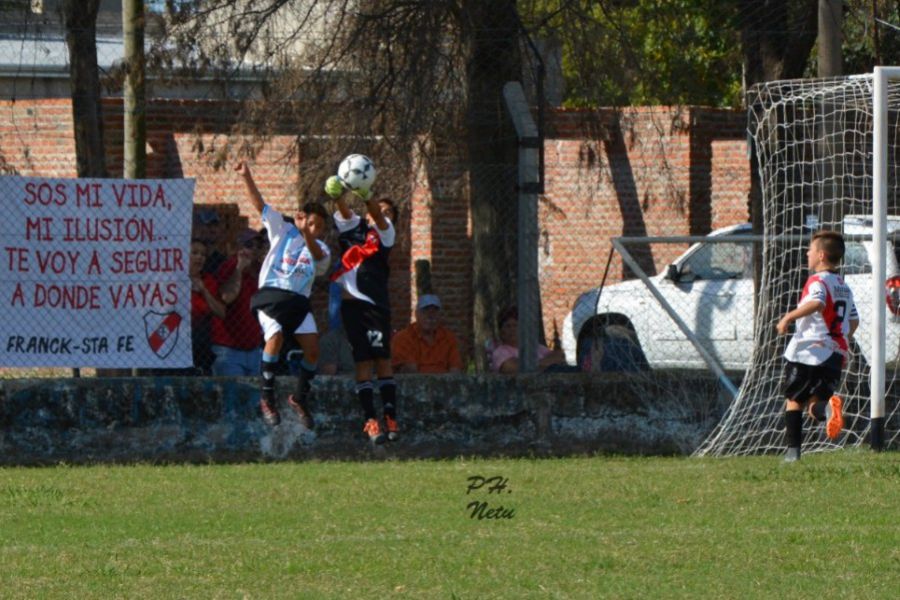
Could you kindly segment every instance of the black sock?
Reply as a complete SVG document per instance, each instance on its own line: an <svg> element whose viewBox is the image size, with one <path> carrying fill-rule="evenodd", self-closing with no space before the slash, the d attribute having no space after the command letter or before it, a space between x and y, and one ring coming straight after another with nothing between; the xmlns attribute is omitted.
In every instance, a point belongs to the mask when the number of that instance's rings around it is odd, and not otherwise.
<svg viewBox="0 0 900 600"><path fill-rule="evenodd" d="M273 362L261 361L261 395L263 399L270 403L274 401L275 379L275 374L278 366L278 362Z"/></svg>
<svg viewBox="0 0 900 600"><path fill-rule="evenodd" d="M383 407L383 411L386 416L390 416L392 419L396 419L396 382L391 376L390 378L382 378L378 379L378 386Z"/></svg>
<svg viewBox="0 0 900 600"><path fill-rule="evenodd" d="M372 384L369 380L364 382L358 382L356 386L356 392L364 413L364 418L367 420L376 418L376 413L374 405L374 392Z"/></svg>
<svg viewBox="0 0 900 600"><path fill-rule="evenodd" d="M790 410L785 412L785 423L786 427L785 434L785 438L788 448L800 448L802 443L802 411L798 410Z"/></svg>
<svg viewBox="0 0 900 600"><path fill-rule="evenodd" d="M818 422L822 422L826 420L826 414L827 402L823 401L816 401L812 406L812 413L814 417Z"/></svg>

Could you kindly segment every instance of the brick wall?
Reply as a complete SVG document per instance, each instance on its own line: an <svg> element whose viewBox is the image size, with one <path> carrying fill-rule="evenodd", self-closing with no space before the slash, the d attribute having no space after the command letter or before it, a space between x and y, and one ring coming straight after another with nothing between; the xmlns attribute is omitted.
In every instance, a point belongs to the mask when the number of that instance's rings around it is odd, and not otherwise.
<svg viewBox="0 0 900 600"><path fill-rule="evenodd" d="M540 202L541 238L539 261L545 335L552 340L579 293L601 284L612 245L611 238L622 236L667 235L701 235L719 227L748 220L749 169L746 155L745 118L741 112L704 108L641 107L618 110L562 110L549 113L545 149L546 191ZM644 268L652 274L661 270L684 250L686 245L655 245L649 248L629 247ZM614 253L606 282L620 281L627 273L621 258Z"/></svg>
<svg viewBox="0 0 900 600"><path fill-rule="evenodd" d="M454 331L467 357L471 353L472 293L472 264L473 256L469 215L469 197L467 191L468 174L460 160L450 152L430 152L428 157L417 153L414 157L414 177L408 209L410 217L409 235L411 255L409 276L414 288L415 260L427 260L431 264L431 292L441 297L445 324ZM417 299L415 293L409 296L408 313L399 317L395 324L402 326L409 322Z"/></svg>
<svg viewBox="0 0 900 600"><path fill-rule="evenodd" d="M617 110L561 110L548 112L545 146L546 190L540 201L540 244L539 265L545 334L552 340L578 293L600 284L611 246L610 238L625 235L704 234L711 229L748 219L747 200L750 186L743 113L707 108L646 107ZM430 260L434 292L443 297L446 323L456 332L467 354L471 353L472 289L472 254L467 171L461 161L444 148L432 148L431 153L411 156L410 198L401 200L398 244L392 256L392 292L395 328L403 327L411 320L415 298L414 260ZM242 183L225 161L224 144L236 119L234 106L210 101L153 101L148 104L148 177L191 177L196 179L195 203L215 205L226 221L222 249L229 250L230 233L243 226L259 227L259 220L245 200ZM68 99L7 101L0 103L0 169L24 175L71 177L76 174L70 105ZM301 153L291 151L297 138L287 131L270 139L254 159L254 175L266 200L282 211L292 212L303 189L313 189L300 180ZM122 109L120 100L103 100L109 174L122 175ZM685 248L656 246L636 255L651 270L662 268ZM324 285L318 284L313 299L320 325L326 324ZM608 281L616 281L627 275L620 258L614 255Z"/></svg>

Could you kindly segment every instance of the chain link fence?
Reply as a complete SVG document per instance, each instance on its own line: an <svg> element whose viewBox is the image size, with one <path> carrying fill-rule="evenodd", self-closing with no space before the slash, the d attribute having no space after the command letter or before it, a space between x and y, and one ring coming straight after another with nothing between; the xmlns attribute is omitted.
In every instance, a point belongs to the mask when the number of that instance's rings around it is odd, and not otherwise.
<svg viewBox="0 0 900 600"><path fill-rule="evenodd" d="M108 89L101 102L108 180L68 181L77 175L65 32L51 14L30 14L27 21L8 20L0 48L0 113L0 167L4 205L2 286L3 320L4 376L60 376L77 367L82 375L179 373L238 374L217 368L216 358L238 349L250 372L258 368L259 328L247 305L266 240L233 164L247 159L266 202L287 216L303 201L326 202L321 187L345 153L361 152L373 158L379 171L375 192L396 199L398 240L391 256L390 296L395 331L415 320L416 299L427 292L439 295L443 322L457 338L468 372L501 371L504 346L515 346L522 314L541 345L537 357L540 370L622 372L661 368L709 369L705 364L684 358L692 351L611 242L619 237L642 271L676 292L670 301L675 312L694 316L701 340L732 317L711 312L697 298L718 297L708 286L734 287L745 280L743 247L732 256L711 247L705 259L677 260L691 245L634 242L642 236L705 235L718 228L746 222L749 187L744 115L725 110L657 107L609 110L565 110L548 104L559 92L541 90L543 61L525 39L520 40L524 89L539 136L518 134L495 78L489 91L497 97L470 110L473 121L457 123L459 136L421 132L414 142L397 149L379 135L360 135L353 103L317 106L317 112L346 112L345 129L308 128L290 102L266 107L279 123L263 125L244 101L276 85L266 72L240 71L220 80L207 75L184 78L176 86L156 72L148 78L146 168L150 196L164 188L164 204L132 207L116 195L124 189L145 193L135 182L115 178L124 174L121 25L101 10L97 36L99 70ZM339 297L327 276L316 281L311 298L319 331L338 372L350 372L338 315ZM179 347L162 360L150 340L163 326L144 317L176 311L180 314ZM711 348L726 368L740 368L745 341L735 329L729 348ZM531 194L538 212L533 240L523 247L519 215ZM520 175L520 150L541 150L542 180ZM246 264L239 291L219 316L214 306L231 286L238 261ZM93 229L92 239L66 240L69 222ZM130 219L151 221L153 230L129 240ZM70 354L55 352L42 339L70 337ZM107 350L83 354L84 338L104 338ZM535 273L520 274L522 252L536 258ZM140 360L118 348L122 335L130 336ZM97 185L98 200L90 205L78 186ZM172 264L154 269L150 259L167 251ZM116 286L124 286L128 312L114 298ZM686 350L678 361L658 358L682 347ZM335 262L339 255L333 231L327 238ZM475 34L477 44L493 39L494 30ZM599 305L615 296L622 298L623 308ZM37 355L26 351L31 343L48 351ZM58 205L57 185L65 191L65 203ZM673 262L680 269L674 278L666 271ZM123 252L135 263L125 272ZM53 285L55 297L37 297ZM418 93L411 81L403 96ZM73 311L70 303L89 303Z"/></svg>

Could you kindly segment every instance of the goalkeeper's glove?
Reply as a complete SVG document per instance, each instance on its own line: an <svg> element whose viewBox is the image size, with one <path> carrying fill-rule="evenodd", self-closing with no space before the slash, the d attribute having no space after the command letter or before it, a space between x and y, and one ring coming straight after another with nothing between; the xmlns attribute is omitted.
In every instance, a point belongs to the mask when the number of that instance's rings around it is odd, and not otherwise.
<svg viewBox="0 0 900 600"><path fill-rule="evenodd" d="M358 189L356 190L352 190L352 193L364 201L368 201L372 196L371 190Z"/></svg>
<svg viewBox="0 0 900 600"><path fill-rule="evenodd" d="M334 199L339 198L343 193L345 188L341 180L336 174L327 179L324 189L327 195Z"/></svg>

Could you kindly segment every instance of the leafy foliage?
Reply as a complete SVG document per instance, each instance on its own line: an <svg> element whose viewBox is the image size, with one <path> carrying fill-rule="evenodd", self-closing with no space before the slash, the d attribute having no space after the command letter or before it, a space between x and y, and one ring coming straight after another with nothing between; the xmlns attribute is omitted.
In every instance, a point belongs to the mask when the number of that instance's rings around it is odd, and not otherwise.
<svg viewBox="0 0 900 600"><path fill-rule="evenodd" d="M873 3L872 0L850 0L845 3L843 19L843 42L842 46L843 72L849 74L869 72L877 65L900 65L900 30L890 25L900 26L900 3L889 0L879 0ZM811 77L815 76L817 61L813 55L807 74ZM876 14L881 23L875 21ZM873 4L875 11L873 15Z"/></svg>
<svg viewBox="0 0 900 600"><path fill-rule="evenodd" d="M561 43L563 71L566 87L565 104L571 106L679 104L730 106L739 105L741 89L740 31L734 26L735 3L712 0L640 0L632 2L595 2L588 0L535 0L523 11L539 36L553 37Z"/></svg>

